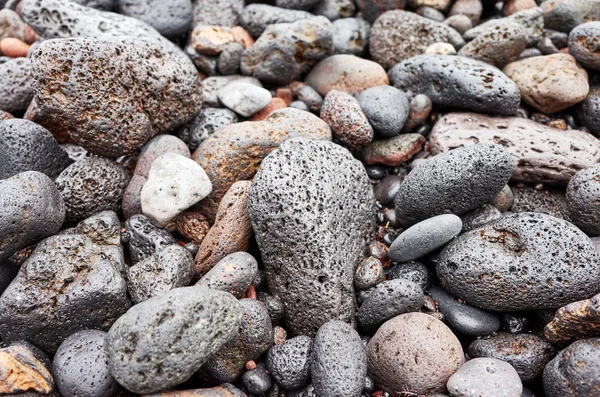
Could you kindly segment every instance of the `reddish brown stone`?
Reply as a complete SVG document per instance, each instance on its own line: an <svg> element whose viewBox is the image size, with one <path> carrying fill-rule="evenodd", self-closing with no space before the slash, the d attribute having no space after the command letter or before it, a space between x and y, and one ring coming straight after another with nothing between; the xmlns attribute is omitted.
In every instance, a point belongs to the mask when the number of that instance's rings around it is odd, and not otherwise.
<svg viewBox="0 0 600 397"><path fill-rule="evenodd" d="M277 97L273 97L268 105L264 108L258 112L253 115L248 121L260 121L266 119L273 111L280 109L288 107L283 99Z"/></svg>
<svg viewBox="0 0 600 397"><path fill-rule="evenodd" d="M194 211L189 211L180 215L175 222L177 231L183 236L194 243L200 245L210 229L210 225L206 219L201 213Z"/></svg>
<svg viewBox="0 0 600 397"><path fill-rule="evenodd" d="M505 16L508 16L520 11L537 7L536 0L507 0L504 4L502 11Z"/></svg>
<svg viewBox="0 0 600 397"><path fill-rule="evenodd" d="M254 44L254 40L250 35L243 27L239 26L236 26L230 29L235 41L243 45L245 50L246 49L250 47Z"/></svg>
<svg viewBox="0 0 600 397"><path fill-rule="evenodd" d="M274 344L277 345L283 343L287 338L287 333L285 329L281 327L275 325L274 330Z"/></svg>
<svg viewBox="0 0 600 397"><path fill-rule="evenodd" d="M580 339L598 336L600 335L600 294L588 299L571 303L559 309L550 323L545 326L544 335L549 342L563 344L575 339Z"/></svg>
<svg viewBox="0 0 600 397"><path fill-rule="evenodd" d="M374 132L358 102L353 96L342 91L332 90L325 97L320 110L320 116L332 129L334 141L346 147L352 151L359 147L367 144L373 140Z"/></svg>
<svg viewBox="0 0 600 397"><path fill-rule="evenodd" d="M29 391L35 391L44 394L50 393L54 386L52 376L42 361L37 358L31 351L24 346L18 344L0 350L0 394L11 394Z"/></svg>
<svg viewBox="0 0 600 397"><path fill-rule="evenodd" d="M431 112L432 108L432 102L430 98L423 94L419 94L412 98L410 105L410 112L408 117L403 128L404 131L410 131L420 126L424 123Z"/></svg>
<svg viewBox="0 0 600 397"><path fill-rule="evenodd" d="M293 102L294 97L291 89L287 88L278 88L276 91L276 97L281 98L285 103L288 107L290 103Z"/></svg>
<svg viewBox="0 0 600 397"><path fill-rule="evenodd" d="M26 57L30 46L28 44L17 38L5 38L0 41L0 52L6 56L14 58Z"/></svg>
<svg viewBox="0 0 600 397"><path fill-rule="evenodd" d="M230 385L224 385L213 388L207 389L196 389L176 391L167 392L148 395L142 397L246 397L246 395L234 387Z"/></svg>
<svg viewBox="0 0 600 397"><path fill-rule="evenodd" d="M410 133L408 134L403 134L384 140L377 140L367 145L363 152L363 158L365 163L369 165L381 164L393 167L409 161L413 156L421 151L425 142L425 138L419 134Z"/></svg>

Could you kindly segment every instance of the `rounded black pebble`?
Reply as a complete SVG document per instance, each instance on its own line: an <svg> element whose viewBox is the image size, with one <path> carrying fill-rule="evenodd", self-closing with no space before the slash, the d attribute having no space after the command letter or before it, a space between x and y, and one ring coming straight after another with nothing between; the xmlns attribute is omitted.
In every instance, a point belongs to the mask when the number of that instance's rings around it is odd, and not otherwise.
<svg viewBox="0 0 600 397"><path fill-rule="evenodd" d="M176 241L168 231L155 227L145 215L138 214L131 217L125 222L125 226L129 239L127 245L132 262L136 263L145 259L169 245L176 244Z"/></svg>
<svg viewBox="0 0 600 397"><path fill-rule="evenodd" d="M273 381L266 368L264 363L259 363L255 369L245 372L242 377L242 382L247 391L253 394L262 394L267 392L273 385Z"/></svg>
<svg viewBox="0 0 600 397"><path fill-rule="evenodd" d="M272 347L267 354L266 361L267 368L278 384L285 389L291 390L303 387L308 381L310 377L310 358L312 350L313 340L307 336L297 336Z"/></svg>
<svg viewBox="0 0 600 397"><path fill-rule="evenodd" d="M397 175L387 175L375 186L374 191L375 198L384 206L393 203L394 199L400 188L403 178Z"/></svg>
<svg viewBox="0 0 600 397"><path fill-rule="evenodd" d="M384 167L380 166L367 166L369 167L365 167L367 172L368 177L372 179L382 179L386 174L386 170Z"/></svg>

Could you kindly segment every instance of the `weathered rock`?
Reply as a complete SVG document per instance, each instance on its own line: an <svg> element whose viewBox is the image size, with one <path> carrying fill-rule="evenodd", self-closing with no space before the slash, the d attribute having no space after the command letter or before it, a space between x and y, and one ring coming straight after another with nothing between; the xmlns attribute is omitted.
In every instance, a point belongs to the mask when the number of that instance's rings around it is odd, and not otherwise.
<svg viewBox="0 0 600 397"><path fill-rule="evenodd" d="M509 63L515 61L527 46L527 31L519 24L515 22L508 22L504 24L498 24L482 32L473 40L460 49L459 55L479 60L488 63L497 67L502 68Z"/></svg>
<svg viewBox="0 0 600 397"><path fill-rule="evenodd" d="M25 111L33 98L34 94L31 82L31 76L32 62L26 58L16 58L0 64L0 110L12 113L21 113Z"/></svg>
<svg viewBox="0 0 600 397"><path fill-rule="evenodd" d="M483 11L482 0L457 0L452 6L447 16L461 15L465 15L471 20L474 25L478 24Z"/></svg>
<svg viewBox="0 0 600 397"><path fill-rule="evenodd" d="M238 117L232 110L221 108L204 108L189 122L178 129L176 135L187 144L192 151L196 150L201 143L217 131L229 125L239 121Z"/></svg>
<svg viewBox="0 0 600 397"><path fill-rule="evenodd" d="M368 22L361 18L343 18L335 20L332 24L333 46L333 54L347 54L360 56L364 54L369 40L370 29L371 27Z"/></svg>
<svg viewBox="0 0 600 397"><path fill-rule="evenodd" d="M225 106L243 117L250 117L268 105L271 99L271 94L266 89L250 84L233 80L218 92L219 101Z"/></svg>
<svg viewBox="0 0 600 397"><path fill-rule="evenodd" d="M311 338L307 336L299 336L287 340L270 348L266 358L266 364L271 374L279 385L285 389L291 390L303 387L310 378L310 370L311 354L313 342Z"/></svg>
<svg viewBox="0 0 600 397"><path fill-rule="evenodd" d="M237 25L244 6L244 0L193 0L193 25L210 25L228 27L233 27Z"/></svg>
<svg viewBox="0 0 600 397"><path fill-rule="evenodd" d="M558 310L551 321L544 327L544 337L552 343L560 344L568 342L574 339L580 339L600 335L600 295L596 295L589 299L570 303Z"/></svg>
<svg viewBox="0 0 600 397"><path fill-rule="evenodd" d="M415 155L421 151L426 140L421 134L411 133L406 134L401 134L391 138L383 140L377 140L367 145L362 153L364 162L369 165L380 164L394 167L407 162Z"/></svg>
<svg viewBox="0 0 600 397"><path fill-rule="evenodd" d="M128 219L125 223L127 235L128 250L133 264L145 259L160 251L165 247L176 243L176 241L168 231L155 227L145 215L137 214Z"/></svg>
<svg viewBox="0 0 600 397"><path fill-rule="evenodd" d="M456 373L452 375L448 381L447 387L452 396L459 397L481 396L490 397L522 397L523 386L515 369L509 364L503 361L493 358L475 358L470 360L461 366Z"/></svg>
<svg viewBox="0 0 600 397"><path fill-rule="evenodd" d="M600 57L597 53L598 45L600 41L600 22L588 22L577 26L570 32L568 42L569 53L584 67L587 69L598 70L600 69Z"/></svg>
<svg viewBox="0 0 600 397"><path fill-rule="evenodd" d="M600 117L598 116L600 108L600 86L592 86L588 95L584 100L574 107L574 115L576 118L578 123L588 129L593 135L598 136L600 135Z"/></svg>
<svg viewBox="0 0 600 397"><path fill-rule="evenodd" d="M471 230L476 229L487 224L495 221L501 218L502 216L501 212L495 207L489 204L484 204L479 208L469 212L465 214L461 217L462 223L462 232L466 232Z"/></svg>
<svg viewBox="0 0 600 397"><path fill-rule="evenodd" d="M596 165L577 172L570 180L566 192L566 199L570 220L578 227L587 234L591 236L596 236L600 235L600 198L600 167Z"/></svg>
<svg viewBox="0 0 600 397"><path fill-rule="evenodd" d="M122 256L121 237L121 225L118 215L112 211L102 211L80 222L73 230L78 234L85 235L96 244L107 246L115 246L111 249L116 250L115 255L118 257ZM64 234L71 230L65 229L60 233ZM123 266L121 270L125 270ZM118 262L121 263L120 259Z"/></svg>
<svg viewBox="0 0 600 397"><path fill-rule="evenodd" d="M185 238L197 245L200 245L208 233L210 228L209 223L203 215L196 211L187 211L177 217L175 221L177 232Z"/></svg>
<svg viewBox="0 0 600 397"><path fill-rule="evenodd" d="M267 273L270 291L284 302L286 310L285 317L288 329L297 334L313 334L323 324L332 319L352 321L354 317L353 276L355 265L373 231L373 212L374 199L364 167L357 161L353 159L348 151L332 143L298 139L286 141L262 163L251 187L248 206L250 216Z"/></svg>
<svg viewBox="0 0 600 397"><path fill-rule="evenodd" d="M412 96L419 94L425 94L431 99L434 105L465 109L479 112L506 115L511 115L515 114L520 103L521 95L518 86L498 69L481 61L459 56L437 55L429 55L425 54L412 57L393 67L388 73L391 83L396 87Z"/></svg>
<svg viewBox="0 0 600 397"><path fill-rule="evenodd" d="M203 389L192 389L180 391L174 391L147 395L144 397L246 397L246 394L232 385L227 383L221 385L213 388Z"/></svg>
<svg viewBox="0 0 600 397"><path fill-rule="evenodd" d="M343 19L351 17L355 14L356 7L353 1L349 0L324 0L317 3L317 5L313 8L312 12L316 15L320 15L324 16L333 22L339 19Z"/></svg>
<svg viewBox="0 0 600 397"><path fill-rule="evenodd" d="M320 116L330 127L332 131L334 141L348 148L349 150L353 150L360 146L366 145L373 140L373 129L362 110L357 100L349 94L342 91L332 90L326 95L320 110Z"/></svg>
<svg viewBox="0 0 600 397"><path fill-rule="evenodd" d="M253 38L258 38L266 29L270 25L282 23L289 23L304 19L312 18L314 15L306 11L296 10L291 10L272 6L265 4L250 4L243 8L240 19L240 25L244 27Z"/></svg>
<svg viewBox="0 0 600 397"><path fill-rule="evenodd" d="M357 288L361 290L367 290L374 287L385 279L383 267L381 261L378 259L373 257L369 257L363 259L357 267L354 276L354 283Z"/></svg>
<svg viewBox="0 0 600 397"><path fill-rule="evenodd" d="M312 8L318 4L321 0L275 0L275 4L279 7L287 9L295 9L308 10Z"/></svg>
<svg viewBox="0 0 600 397"><path fill-rule="evenodd" d="M273 386L273 381L267 370L264 363L259 363L255 369L245 372L242 377L242 382L246 389L251 393L260 395L265 393Z"/></svg>
<svg viewBox="0 0 600 397"><path fill-rule="evenodd" d="M533 121L521 118L495 118L473 113L451 113L442 117L433 128L430 141L432 154L436 154L450 150L460 146L486 142L502 144L518 161L513 174L513 180L530 183L543 183L566 184L578 170L591 166L600 160L600 141L584 131L571 130L563 131L547 127Z"/></svg>
<svg viewBox="0 0 600 397"><path fill-rule="evenodd" d="M448 291L478 307L490 310L505 311L533 310L557 308L567 303L586 298L600 292L600 266L600 257L594 245L587 236L573 225L563 220L539 213L519 213L507 216L483 227L463 234L446 246L439 256L436 270L441 283ZM571 263L578 263L574 268Z"/></svg>
<svg viewBox="0 0 600 397"><path fill-rule="evenodd" d="M2 376L2 382L0 382L0 393L5 394L16 395L17 393L31 391L46 395L52 391L54 387L54 382L51 374L46 364L48 357L39 357L44 354L27 343L19 342L0 350L0 373Z"/></svg>
<svg viewBox="0 0 600 397"><path fill-rule="evenodd" d="M231 75L236 74L240 72L240 66L241 60L243 56L244 50L244 46L239 43L235 42L225 46L218 60L217 66L220 73L224 75Z"/></svg>
<svg viewBox="0 0 600 397"><path fill-rule="evenodd" d="M256 259L251 255L245 252L234 252L221 259L209 272L200 279L196 285L228 292L235 296L236 298L240 298L254 280L258 272L258 265Z"/></svg>
<svg viewBox="0 0 600 397"><path fill-rule="evenodd" d="M192 31L190 38L190 43L197 52L203 55L210 56L217 56L224 51L225 47L235 42L235 38L231 30L220 26L199 25Z"/></svg>
<svg viewBox="0 0 600 397"><path fill-rule="evenodd" d="M420 286L424 291L428 288L430 280L429 269L424 264L414 261L406 263L396 264L385 269L386 280L404 279L412 282Z"/></svg>
<svg viewBox="0 0 600 397"><path fill-rule="evenodd" d="M383 0L385 1L377 0L356 0L357 6L360 11L365 19L371 23L372 23L383 13L387 11L392 10L403 9L406 4L406 0Z"/></svg>
<svg viewBox="0 0 600 397"><path fill-rule="evenodd" d="M117 320L108 333L106 344L111 375L123 386L136 393L151 393L170 388L190 378L193 374L211 355L215 353L236 334L241 320L241 311L239 303L228 293L193 286L184 288L177 288L138 304L133 307Z"/></svg>
<svg viewBox="0 0 600 397"><path fill-rule="evenodd" d="M166 37L175 37L182 34L187 33L192 22L192 5L190 0L163 1L159 0L116 0L117 9L120 14L126 15L140 20L155 28L158 32Z"/></svg>
<svg viewBox="0 0 600 397"><path fill-rule="evenodd" d="M383 86L372 87L361 92L357 99L362 109L374 130L379 136L388 138L399 134L406 121L410 111L410 104L408 98L405 93L393 87L385 85Z"/></svg>
<svg viewBox="0 0 600 397"><path fill-rule="evenodd" d="M463 36L465 40L472 40L486 32L494 29L507 23L516 23L522 26L527 31L527 46L530 47L535 46L544 36L544 21L542 8L536 8L525 10L515 13L509 17L497 19L491 19L473 28L466 31Z"/></svg>
<svg viewBox="0 0 600 397"><path fill-rule="evenodd" d="M600 20L600 5L595 2L591 2L584 0L549 0L543 2L541 6L544 13L544 21L546 28L552 29L568 33L577 26L586 22Z"/></svg>
<svg viewBox="0 0 600 397"><path fill-rule="evenodd" d="M25 31L27 27L27 25L20 17L16 12L8 8L2 8L0 11L0 40L6 38L10 37L19 39L25 41L26 39ZM2 4L1 0L0 4Z"/></svg>

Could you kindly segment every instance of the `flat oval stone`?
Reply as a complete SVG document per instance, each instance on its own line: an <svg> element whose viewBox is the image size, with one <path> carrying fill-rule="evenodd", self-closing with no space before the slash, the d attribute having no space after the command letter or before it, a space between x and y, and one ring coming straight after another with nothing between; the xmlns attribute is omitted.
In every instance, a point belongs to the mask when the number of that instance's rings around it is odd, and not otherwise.
<svg viewBox="0 0 600 397"><path fill-rule="evenodd" d="M497 67L502 68L509 63L515 61L527 46L527 31L519 24L515 22L508 22L503 24L499 24L484 31L459 50L458 55L476 59L488 63Z"/></svg>
<svg viewBox="0 0 600 397"><path fill-rule="evenodd" d="M246 118L251 116L258 112L268 105L271 100L271 94L266 89L250 84L233 80L218 92L218 98L221 103L241 116Z"/></svg>
<svg viewBox="0 0 600 397"><path fill-rule="evenodd" d="M452 375L448 381L447 387L452 396L457 397L472 397L476 396L487 397L522 397L523 385L515 369L509 364L503 361L492 358L475 358L462 365L456 373Z"/></svg>
<svg viewBox="0 0 600 397"><path fill-rule="evenodd" d="M412 133L398 135L388 139L376 140L367 145L363 151L363 160L365 164L372 165L379 164L394 167L407 162L415 155L421 151L426 141L422 134Z"/></svg>
<svg viewBox="0 0 600 397"><path fill-rule="evenodd" d="M577 172L571 179L567 187L566 198L569 214L571 221L583 231L590 236L600 236L600 166L596 165Z"/></svg>

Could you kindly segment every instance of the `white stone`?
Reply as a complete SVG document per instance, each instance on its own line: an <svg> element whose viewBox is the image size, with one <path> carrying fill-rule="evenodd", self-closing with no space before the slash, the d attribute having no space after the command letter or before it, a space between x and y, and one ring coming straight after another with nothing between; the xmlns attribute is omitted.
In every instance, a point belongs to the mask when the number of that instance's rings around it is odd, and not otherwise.
<svg viewBox="0 0 600 397"><path fill-rule="evenodd" d="M249 117L261 110L269 104L272 98L270 92L263 88L243 82L233 81L218 91L218 98L221 103L228 108L243 117Z"/></svg>

